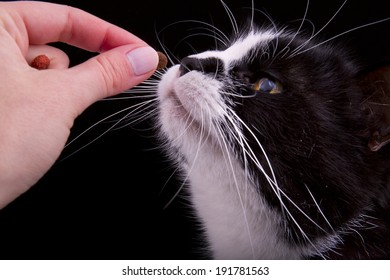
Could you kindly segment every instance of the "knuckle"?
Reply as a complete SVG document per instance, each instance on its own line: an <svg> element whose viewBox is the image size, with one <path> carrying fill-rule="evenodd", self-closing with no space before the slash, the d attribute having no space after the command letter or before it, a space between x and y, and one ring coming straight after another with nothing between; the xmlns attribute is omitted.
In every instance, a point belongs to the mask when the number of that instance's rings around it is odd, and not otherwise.
<svg viewBox="0 0 390 280"><path fill-rule="evenodd" d="M99 55L96 60L100 69L101 79L104 85L105 93L108 95L122 90L122 88L124 85L125 77L127 73L124 69L127 69L123 63L115 61L110 59L104 55Z"/></svg>

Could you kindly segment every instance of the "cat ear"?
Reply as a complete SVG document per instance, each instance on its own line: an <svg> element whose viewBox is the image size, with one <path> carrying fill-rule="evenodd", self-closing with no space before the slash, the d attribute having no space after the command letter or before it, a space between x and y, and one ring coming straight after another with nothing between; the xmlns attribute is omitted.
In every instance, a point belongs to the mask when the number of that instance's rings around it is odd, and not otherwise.
<svg viewBox="0 0 390 280"><path fill-rule="evenodd" d="M362 80L362 84L369 97L363 104L363 110L367 113L368 119L368 133L369 131L368 146L371 151L377 151L386 145L390 143L390 65L386 65L369 72Z"/></svg>

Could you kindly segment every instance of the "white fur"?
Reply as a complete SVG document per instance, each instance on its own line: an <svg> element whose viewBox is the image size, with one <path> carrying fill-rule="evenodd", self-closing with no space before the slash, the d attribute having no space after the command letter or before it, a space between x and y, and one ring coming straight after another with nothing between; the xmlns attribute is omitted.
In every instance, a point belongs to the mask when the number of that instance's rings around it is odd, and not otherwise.
<svg viewBox="0 0 390 280"><path fill-rule="evenodd" d="M264 48L267 48L267 42L279 36L273 32L269 31L263 32L256 32L252 31L244 37L239 38L232 46L227 49L223 51L208 51L193 55L189 57L204 58L214 57L223 60L226 66L226 71L229 71L229 66L233 64L233 62L240 59L244 56L255 47L261 43Z"/></svg>

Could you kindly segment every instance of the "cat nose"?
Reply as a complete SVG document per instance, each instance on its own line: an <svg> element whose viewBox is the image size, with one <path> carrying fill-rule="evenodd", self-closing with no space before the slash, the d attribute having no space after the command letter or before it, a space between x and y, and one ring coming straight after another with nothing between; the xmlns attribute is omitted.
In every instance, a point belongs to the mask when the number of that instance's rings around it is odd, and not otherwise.
<svg viewBox="0 0 390 280"><path fill-rule="evenodd" d="M181 76L191 71L198 71L204 73L211 73L215 74L222 71L223 69L223 65L222 61L217 58L209 58L201 59L193 57L186 57L181 60L179 71L180 71L180 76Z"/></svg>

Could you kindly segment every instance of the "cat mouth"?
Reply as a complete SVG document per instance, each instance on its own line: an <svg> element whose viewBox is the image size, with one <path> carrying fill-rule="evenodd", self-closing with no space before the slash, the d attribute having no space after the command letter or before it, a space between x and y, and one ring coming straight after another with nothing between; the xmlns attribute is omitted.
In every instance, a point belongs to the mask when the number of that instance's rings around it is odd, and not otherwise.
<svg viewBox="0 0 390 280"><path fill-rule="evenodd" d="M173 102L175 107L179 107L183 109L184 111L185 109L177 94L174 90L172 90L169 95L171 96L172 102Z"/></svg>
<svg viewBox="0 0 390 280"><path fill-rule="evenodd" d="M177 93L173 90L171 90L168 95L172 103L172 107L176 113L180 116L190 116L190 112L186 109Z"/></svg>

